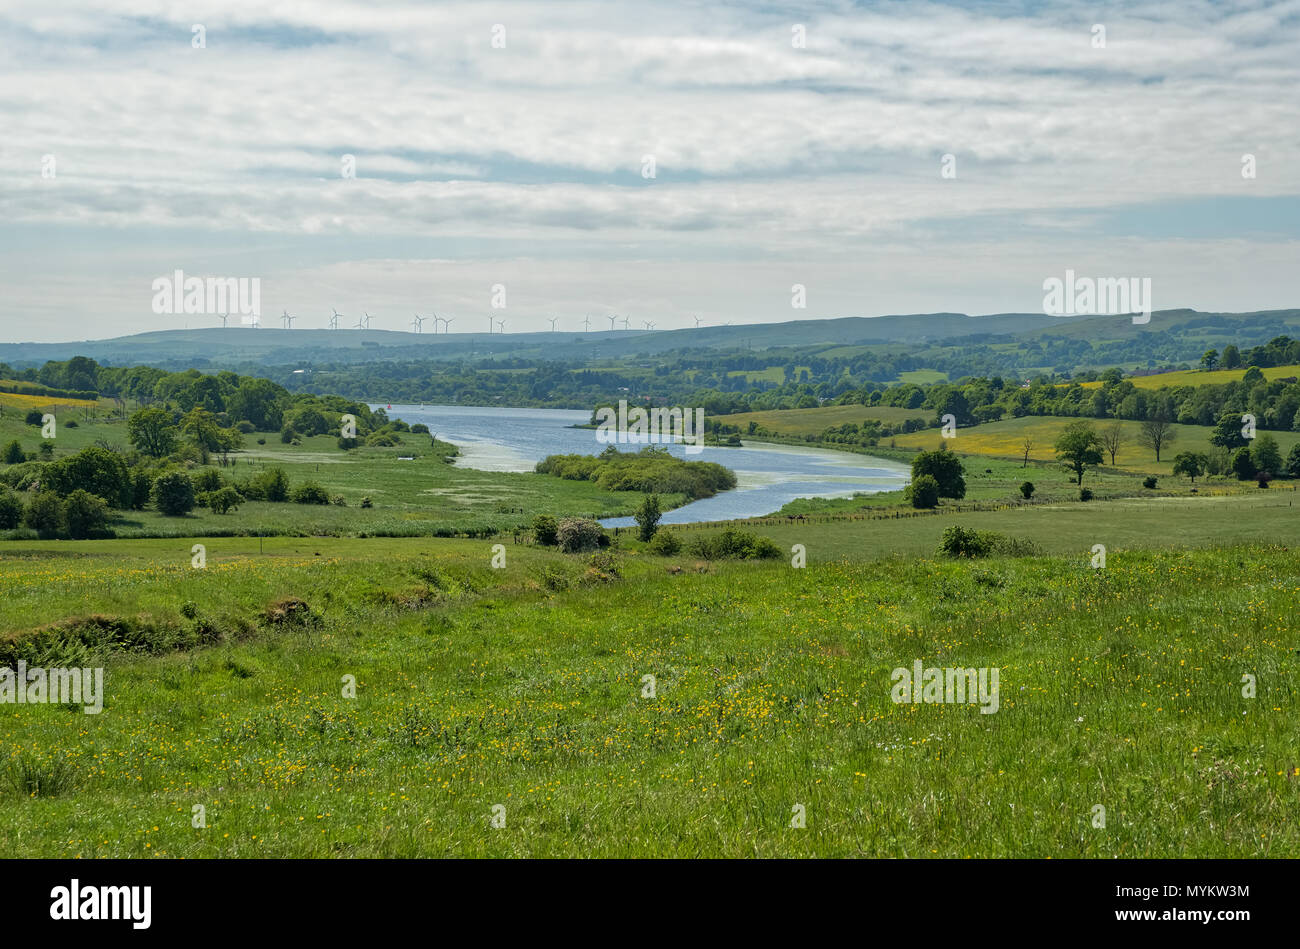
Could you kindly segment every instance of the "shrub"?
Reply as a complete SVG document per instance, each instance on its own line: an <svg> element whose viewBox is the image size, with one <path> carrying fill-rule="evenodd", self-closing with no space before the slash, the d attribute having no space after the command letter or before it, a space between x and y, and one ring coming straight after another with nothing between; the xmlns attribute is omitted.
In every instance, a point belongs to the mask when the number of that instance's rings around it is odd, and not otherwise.
<svg viewBox="0 0 1300 949"><path fill-rule="evenodd" d="M657 495L653 494L646 497L634 515L634 519L638 526L638 536L641 541L646 542L650 541L656 533L661 515L659 500Z"/></svg>
<svg viewBox="0 0 1300 949"><path fill-rule="evenodd" d="M291 424L285 424L280 433L280 439L283 444L291 444L297 436L297 433Z"/></svg>
<svg viewBox="0 0 1300 949"><path fill-rule="evenodd" d="M358 438L351 438L340 436L337 441L338 447L343 450L346 451L356 448L359 443Z"/></svg>
<svg viewBox="0 0 1300 949"><path fill-rule="evenodd" d="M532 523L532 528L535 540L539 544L547 546L555 546L558 541L558 524L553 516L542 514L535 517Z"/></svg>
<svg viewBox="0 0 1300 949"><path fill-rule="evenodd" d="M39 493L29 501L23 517L23 524L36 531L43 538L57 537L64 529L64 505L62 499L52 491L45 490Z"/></svg>
<svg viewBox="0 0 1300 949"><path fill-rule="evenodd" d="M209 494L207 498L207 505L215 514L225 514L238 508L243 499L240 493L232 487L226 486Z"/></svg>
<svg viewBox="0 0 1300 949"><path fill-rule="evenodd" d="M657 531L650 543L648 549L653 553L660 556L673 556L679 553L683 544L674 532L667 530Z"/></svg>
<svg viewBox="0 0 1300 949"><path fill-rule="evenodd" d="M781 557L781 550L768 538L734 528L729 527L714 536L699 538L692 543L690 550L692 554L707 560L730 559L767 559Z"/></svg>
<svg viewBox="0 0 1300 949"><path fill-rule="evenodd" d="M916 509L932 509L938 506L940 495L940 486L936 478L928 474L922 474L915 477L905 490L904 497Z"/></svg>
<svg viewBox="0 0 1300 949"><path fill-rule="evenodd" d="M429 434L430 431L427 425L423 423L417 423L410 426L409 432L417 434Z"/></svg>
<svg viewBox="0 0 1300 949"><path fill-rule="evenodd" d="M335 495L331 497L331 504L335 506L346 507L347 503L345 497L341 495Z"/></svg>
<svg viewBox="0 0 1300 949"><path fill-rule="evenodd" d="M259 473L253 480L261 494L261 498L269 502L286 502L289 498L289 480L283 468L275 467Z"/></svg>
<svg viewBox="0 0 1300 949"><path fill-rule="evenodd" d="M1156 477L1152 476L1147 476L1143 482L1143 486L1148 489L1156 489L1158 481Z"/></svg>
<svg viewBox="0 0 1300 949"><path fill-rule="evenodd" d="M330 503L330 496L324 488L313 482L306 482L294 491L292 495L292 502L299 504L309 504L326 505Z"/></svg>
<svg viewBox="0 0 1300 949"><path fill-rule="evenodd" d="M373 507L373 503L372 499L368 496L364 496L361 500L359 506L364 509L369 509Z"/></svg>
<svg viewBox="0 0 1300 949"><path fill-rule="evenodd" d="M992 551L992 540L988 533L965 528L958 525L954 525L945 529L942 535L938 553L950 557L987 557Z"/></svg>
<svg viewBox="0 0 1300 949"><path fill-rule="evenodd" d="M75 539L82 539L94 536L102 536L107 533L108 515L108 506L103 499L82 489L77 489L69 494L64 505L65 522L68 535Z"/></svg>
<svg viewBox="0 0 1300 949"><path fill-rule="evenodd" d="M1092 490L1088 488L1081 488L1079 492L1079 500L1082 502L1087 502L1093 499L1094 496Z"/></svg>
<svg viewBox="0 0 1300 949"><path fill-rule="evenodd" d="M63 423L65 428L70 428L74 429L80 427L75 419L70 419L64 423Z"/></svg>
<svg viewBox="0 0 1300 949"><path fill-rule="evenodd" d="M567 553L581 552L601 547L601 539L604 534L603 528L594 520L582 518L566 518L557 524L557 542L561 550Z"/></svg>
<svg viewBox="0 0 1300 949"><path fill-rule="evenodd" d="M400 439L390 432L375 432L366 437L365 441L365 445L369 447L393 447L401 444Z"/></svg>
<svg viewBox="0 0 1300 949"><path fill-rule="evenodd" d="M126 508L130 505L133 493L131 472L121 454L97 445L92 445L49 466L42 476L42 487L46 486L65 497L77 489L83 489L102 498L112 507Z"/></svg>
<svg viewBox="0 0 1300 949"><path fill-rule="evenodd" d="M191 477L196 492L213 492L218 491L225 485L225 481L218 469L206 468Z"/></svg>
<svg viewBox="0 0 1300 949"><path fill-rule="evenodd" d="M1035 490L1035 487L1032 482L1026 481L1019 487L1023 498L1027 500L1031 498Z"/></svg>
<svg viewBox="0 0 1300 949"><path fill-rule="evenodd" d="M3 451L2 460L7 464L20 464L26 460L26 456L18 440L16 439L7 444Z"/></svg>
<svg viewBox="0 0 1300 949"><path fill-rule="evenodd" d="M183 516L193 509L195 502L193 485L189 477L180 471L173 471L162 474L153 481L152 498L159 511L166 516Z"/></svg>
<svg viewBox="0 0 1300 949"><path fill-rule="evenodd" d="M252 434L257 430L251 421L245 420L240 420L235 427L241 434Z"/></svg>
<svg viewBox="0 0 1300 949"><path fill-rule="evenodd" d="M18 496L6 488L0 488L0 530L8 530L18 527L22 519L23 508L21 501Z"/></svg>
<svg viewBox="0 0 1300 949"><path fill-rule="evenodd" d="M40 427L43 423L43 413L39 410L30 410L25 417L25 425L34 426Z"/></svg>

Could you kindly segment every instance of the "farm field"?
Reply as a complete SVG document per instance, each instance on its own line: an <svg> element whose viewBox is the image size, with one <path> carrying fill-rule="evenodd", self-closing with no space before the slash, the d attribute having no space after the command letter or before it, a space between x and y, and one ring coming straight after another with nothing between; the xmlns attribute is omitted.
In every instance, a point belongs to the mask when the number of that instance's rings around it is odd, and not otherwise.
<svg viewBox="0 0 1300 949"><path fill-rule="evenodd" d="M0 843L11 856L149 857L346 856L1300 856L1300 756L1296 744L1297 631L1289 620L1300 583L1294 523L1240 499L1188 499L1200 511L1216 510L1224 525L1268 525L1268 543L1181 550L1139 549L1178 539L1142 523L1135 502L1075 504L1075 512L1038 510L841 523L837 552L811 544L809 567L654 557L634 547L597 559L508 544L506 568L489 568L490 543L469 540L288 538L209 540L207 568L191 568L188 539L11 544L0 548L5 653L51 664L89 662L94 641L107 668L102 714L45 705L14 706L0 724L6 775L43 780L44 793L0 790ZM891 669L925 665L999 668L998 709L892 702ZM1034 537L1071 553L1029 559L935 560L916 533L956 522ZM1105 569L1087 568L1088 546L1100 533L1111 543ZM1242 674L1257 676L1257 697L1242 697ZM1193 544L1217 541L1190 529L1179 536ZM1105 829L1092 826L1097 804L1107 808ZM203 805L206 827L193 827L194 805ZM1133 547L1113 533L1129 523ZM807 826L790 826L799 805Z"/></svg>
<svg viewBox="0 0 1300 949"><path fill-rule="evenodd" d="M1212 385L1220 385L1241 380L1246 372L1246 366L1238 369L1206 371L1198 370L1189 370L1142 376L1126 377L1136 388L1147 389L1157 389L1165 387ZM1300 364L1264 368L1260 370L1266 380L1270 381L1277 378L1300 377ZM1082 388L1097 388L1103 385L1100 381L1081 383Z"/></svg>
<svg viewBox="0 0 1300 949"><path fill-rule="evenodd" d="M891 439L900 447L927 450L936 448L944 441L954 450L974 455L989 455L1021 459L1025 437L1031 438L1034 443L1029 455L1030 460L1046 461L1055 460L1054 442L1062 430L1075 419L1039 416L1026 416L958 429L955 438L944 440L938 429L929 429L895 436ZM1116 465L1129 471L1167 475L1171 473L1174 455L1182 451L1209 452L1213 447L1209 441L1213 428L1206 426L1174 425L1175 439L1161 453L1161 461L1156 463L1152 450L1138 444L1140 422L1124 420L1125 444L1117 454ZM1284 457L1300 439L1300 432L1269 431L1277 442ZM1098 429L1110 424L1109 420L1093 421Z"/></svg>
<svg viewBox="0 0 1300 949"><path fill-rule="evenodd" d="M802 436L819 434L828 428L872 419L886 422L899 423L911 418L928 419L935 413L926 409L909 409L898 407L851 404L802 409L775 410L741 413L716 417L717 422L740 427L743 434L751 421L777 434Z"/></svg>

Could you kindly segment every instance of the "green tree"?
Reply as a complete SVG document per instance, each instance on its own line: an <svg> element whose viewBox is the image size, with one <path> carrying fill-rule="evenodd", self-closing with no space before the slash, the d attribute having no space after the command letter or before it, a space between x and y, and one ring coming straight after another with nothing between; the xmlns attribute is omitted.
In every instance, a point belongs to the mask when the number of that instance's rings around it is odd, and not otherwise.
<svg viewBox="0 0 1300 949"><path fill-rule="evenodd" d="M1251 458L1258 472L1266 472L1274 475L1283 471L1283 463L1281 453L1276 439L1270 434L1265 433L1257 436L1251 450Z"/></svg>
<svg viewBox="0 0 1300 949"><path fill-rule="evenodd" d="M80 539L92 537L105 531L108 523L108 505L100 496L78 488L67 496L64 508L67 533L71 538Z"/></svg>
<svg viewBox="0 0 1300 949"><path fill-rule="evenodd" d="M548 546L554 546L557 542L558 525L555 518L549 515L542 514L535 517L532 524L535 539L537 543Z"/></svg>
<svg viewBox="0 0 1300 949"><path fill-rule="evenodd" d="M964 498L966 491L966 484L964 478L964 466L956 454L950 451L944 446L937 450L918 453L912 464L912 479L914 483L920 476L929 475L938 483L939 496L956 499Z"/></svg>
<svg viewBox="0 0 1300 949"><path fill-rule="evenodd" d="M0 486L0 530L6 530L16 528L22 520L23 508L20 498L7 488Z"/></svg>
<svg viewBox="0 0 1300 949"><path fill-rule="evenodd" d="M131 471L119 453L97 445L93 445L49 465L43 473L42 483L66 498L75 490L83 489L101 498L110 506L116 508L129 508L133 493Z"/></svg>
<svg viewBox="0 0 1300 949"><path fill-rule="evenodd" d="M2 460L7 464L18 464L26 461L26 456L18 440L14 439L3 450Z"/></svg>
<svg viewBox="0 0 1300 949"><path fill-rule="evenodd" d="M1083 476L1087 468L1097 466L1103 463L1101 438L1089 422L1080 421L1071 423L1065 428L1055 442L1055 449L1058 459L1075 475L1077 484L1081 485Z"/></svg>
<svg viewBox="0 0 1300 949"><path fill-rule="evenodd" d="M1168 408L1164 406L1159 406L1148 415L1140 424L1138 438L1140 443L1153 449L1155 454L1155 460L1159 462L1162 448L1175 441L1177 432Z"/></svg>
<svg viewBox="0 0 1300 949"><path fill-rule="evenodd" d="M1296 443L1292 448L1288 455L1286 463L1286 473L1293 478L1300 478L1300 443Z"/></svg>
<svg viewBox="0 0 1300 949"><path fill-rule="evenodd" d="M1243 423L1240 413L1229 412L1221 415L1211 435L1210 440L1212 444L1230 449L1245 447L1248 443L1248 439L1242 433Z"/></svg>
<svg viewBox="0 0 1300 949"><path fill-rule="evenodd" d="M143 453L156 458L164 457L175 450L178 430L169 411L159 407L150 407L139 410L128 419L128 439L135 448Z"/></svg>
<svg viewBox="0 0 1300 949"><path fill-rule="evenodd" d="M1219 355L1218 351L1214 349L1210 349L1203 354L1200 360L1200 364L1203 369L1207 371L1212 371L1218 365L1219 359Z"/></svg>
<svg viewBox="0 0 1300 949"><path fill-rule="evenodd" d="M1231 460L1231 467L1238 480L1248 480L1256 476L1256 470L1249 448L1242 447L1235 450Z"/></svg>
<svg viewBox="0 0 1300 949"><path fill-rule="evenodd" d="M940 485L936 478L929 474L922 474L913 478L905 492L905 498L914 508L923 509L932 509L938 506L940 495Z"/></svg>
<svg viewBox="0 0 1300 949"><path fill-rule="evenodd" d="M254 480L264 499L270 502L288 502L290 487L288 477L283 468L277 466L261 472Z"/></svg>
<svg viewBox="0 0 1300 949"><path fill-rule="evenodd" d="M207 505L214 513L222 515L238 508L239 504L243 500L241 495L233 487L227 486L211 492L207 496Z"/></svg>
<svg viewBox="0 0 1300 949"><path fill-rule="evenodd" d="M1173 474L1176 476L1181 474L1189 477L1190 481L1194 483L1195 478L1204 474L1208 467L1208 457L1201 453L1188 451L1180 453L1175 456L1173 464Z"/></svg>
<svg viewBox="0 0 1300 949"><path fill-rule="evenodd" d="M64 527L64 502L54 491L41 491L29 501L23 517L24 524L37 532L44 538L52 538L62 534Z"/></svg>
<svg viewBox="0 0 1300 949"><path fill-rule="evenodd" d="M1032 482L1026 481L1020 487L1020 491L1024 499L1028 500L1032 498L1035 488Z"/></svg>
<svg viewBox="0 0 1300 949"><path fill-rule="evenodd" d="M1221 368L1226 369L1232 369L1239 368L1242 363L1242 358L1239 350L1236 345L1229 344L1223 349L1220 361Z"/></svg>
<svg viewBox="0 0 1300 949"><path fill-rule="evenodd" d="M641 541L647 542L652 539L658 528L658 524L661 517L661 511L658 496L650 493L644 500L635 513L634 519L638 526L638 536Z"/></svg>
<svg viewBox="0 0 1300 949"><path fill-rule="evenodd" d="M179 471L169 471L159 476L154 480L152 493L153 501L160 512L166 516L183 516L195 507L195 498L192 482L187 475Z"/></svg>

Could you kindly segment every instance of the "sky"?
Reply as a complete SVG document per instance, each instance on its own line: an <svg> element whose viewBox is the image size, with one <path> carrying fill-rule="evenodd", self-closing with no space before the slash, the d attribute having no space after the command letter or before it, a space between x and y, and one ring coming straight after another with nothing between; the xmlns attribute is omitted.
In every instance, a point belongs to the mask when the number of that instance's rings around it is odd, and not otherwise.
<svg viewBox="0 0 1300 949"><path fill-rule="evenodd" d="M1300 2L994 3L537 2L471 3L114 0L4 0L0 5L0 342L77 340L221 323L215 314L155 313L153 281L171 275L260 280L262 325L324 328L334 308L348 327L369 312L373 329L409 329L413 314L453 317L452 331L483 331L492 318L510 332L607 325L608 313L657 328L927 312L1042 312L1045 280L1066 275L1151 278L1154 308L1242 311L1300 306Z"/></svg>

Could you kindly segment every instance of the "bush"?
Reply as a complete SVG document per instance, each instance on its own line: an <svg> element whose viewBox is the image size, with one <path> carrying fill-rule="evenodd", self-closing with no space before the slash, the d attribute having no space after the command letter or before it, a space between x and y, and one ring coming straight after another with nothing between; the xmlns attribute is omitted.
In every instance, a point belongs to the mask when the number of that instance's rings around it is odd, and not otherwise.
<svg viewBox="0 0 1300 949"><path fill-rule="evenodd" d="M213 492L218 491L225 485L225 481L218 469L206 468L191 477L195 492Z"/></svg>
<svg viewBox="0 0 1300 949"><path fill-rule="evenodd" d="M251 421L245 420L240 420L235 427L241 434L252 434L257 430Z"/></svg>
<svg viewBox="0 0 1300 949"><path fill-rule="evenodd" d="M1094 496L1092 490L1088 488L1081 488L1079 492L1079 500L1082 502L1087 502L1093 499Z"/></svg>
<svg viewBox="0 0 1300 949"><path fill-rule="evenodd" d="M299 504L307 504L328 505L330 501L330 496L324 488L313 482L306 482L292 493L292 502Z"/></svg>
<svg viewBox="0 0 1300 949"><path fill-rule="evenodd" d="M1231 469L1238 479L1243 481L1252 479L1256 476L1257 470L1250 449L1244 447L1236 450L1231 459Z"/></svg>
<svg viewBox="0 0 1300 949"><path fill-rule="evenodd" d="M343 450L346 451L356 448L359 443L358 438L349 438L341 436L337 439L338 447Z"/></svg>
<svg viewBox="0 0 1300 949"><path fill-rule="evenodd" d="M22 503L18 496L6 488L0 488L0 530L8 530L18 527L22 519L23 509Z"/></svg>
<svg viewBox="0 0 1300 949"><path fill-rule="evenodd" d="M728 527L715 536L699 538L692 543L690 550L693 555L709 560L728 559L766 559L781 557L781 550L768 538L734 528Z"/></svg>
<svg viewBox="0 0 1300 949"><path fill-rule="evenodd" d="M25 417L25 423L26 425L39 427L43 425L43 413L39 410L30 410Z"/></svg>
<svg viewBox="0 0 1300 949"><path fill-rule="evenodd" d="M966 492L966 484L964 480L964 466L956 454L944 448L919 453L912 462L912 474L913 484L921 475L929 475L937 482L940 496L955 499L963 499Z"/></svg>
<svg viewBox="0 0 1300 949"><path fill-rule="evenodd" d="M430 431L427 425L423 423L417 423L410 426L409 432L417 434L430 434Z"/></svg>
<svg viewBox="0 0 1300 949"><path fill-rule="evenodd" d="M331 497L331 504L335 506L346 507L347 503L345 497L341 495L335 495Z"/></svg>
<svg viewBox="0 0 1300 949"><path fill-rule="evenodd" d="M76 540L107 534L108 506L103 499L82 489L77 489L69 494L64 505L65 522L68 535Z"/></svg>
<svg viewBox="0 0 1300 949"><path fill-rule="evenodd" d="M1153 476L1149 476L1144 479L1143 484L1144 488L1151 489L1155 489L1157 486L1157 478Z"/></svg>
<svg viewBox="0 0 1300 949"><path fill-rule="evenodd" d="M662 530L656 532L648 547L649 551L660 556L673 556L679 553L683 544L674 532L667 530Z"/></svg>
<svg viewBox="0 0 1300 949"><path fill-rule="evenodd" d="M2 460L7 464L19 464L26 461L26 456L18 440L16 439L7 444L3 451Z"/></svg>
<svg viewBox="0 0 1300 949"><path fill-rule="evenodd" d="M928 474L923 474L914 477L911 483L905 490L904 497L915 509L932 509L938 506L940 495L940 486L936 478Z"/></svg>
<svg viewBox="0 0 1300 949"><path fill-rule="evenodd" d="M125 508L130 506L133 493L132 473L120 453L93 444L48 466L41 479L43 487L48 487L65 497L77 489L83 489L102 498L112 507Z"/></svg>
<svg viewBox="0 0 1300 949"><path fill-rule="evenodd" d="M195 496L192 482L188 476L178 471L172 471L163 474L154 480L152 490L152 498L159 511L166 516L183 516L195 507Z"/></svg>
<svg viewBox="0 0 1300 949"><path fill-rule="evenodd" d="M532 528L535 540L539 544L547 546L553 546L557 544L558 525L554 517L543 514L535 517L532 523Z"/></svg>
<svg viewBox="0 0 1300 949"><path fill-rule="evenodd" d="M282 429L280 435L281 443L288 444L292 443L297 436L297 433L292 425L286 424Z"/></svg>
<svg viewBox="0 0 1300 949"><path fill-rule="evenodd" d="M954 525L945 529L937 553L944 556L972 558L989 556L993 554L1018 557L1035 556L1040 553L1039 548L1031 541L1004 535L990 531L978 531Z"/></svg>
<svg viewBox="0 0 1300 949"><path fill-rule="evenodd" d="M225 514L238 508L243 499L242 495L232 487L226 486L210 493L207 497L207 506L216 514Z"/></svg>
<svg viewBox="0 0 1300 949"><path fill-rule="evenodd" d="M603 546L600 539L604 536L604 530L596 521L583 518L567 518L559 522L557 529L557 542L561 550L567 553L582 552Z"/></svg>
<svg viewBox="0 0 1300 949"><path fill-rule="evenodd" d="M1019 488L1023 498L1027 500L1031 498L1035 490L1035 487L1032 482L1026 481Z"/></svg>
<svg viewBox="0 0 1300 949"><path fill-rule="evenodd" d="M29 501L23 516L23 524L34 530L43 538L52 538L60 535L64 528L64 504L61 498L52 491L47 490L39 493Z"/></svg>
<svg viewBox="0 0 1300 949"><path fill-rule="evenodd" d="M253 480L263 499L269 502L286 502L289 498L289 480L283 468L274 467L258 474Z"/></svg>
<svg viewBox="0 0 1300 949"><path fill-rule="evenodd" d="M373 507L373 503L372 499L368 496L364 496L361 500L359 506L364 509L369 509Z"/></svg>
<svg viewBox="0 0 1300 949"><path fill-rule="evenodd" d="M656 533L661 515L659 500L657 495L653 494L646 497L634 515L634 519L638 526L638 536L641 541L646 542L650 541Z"/></svg>

